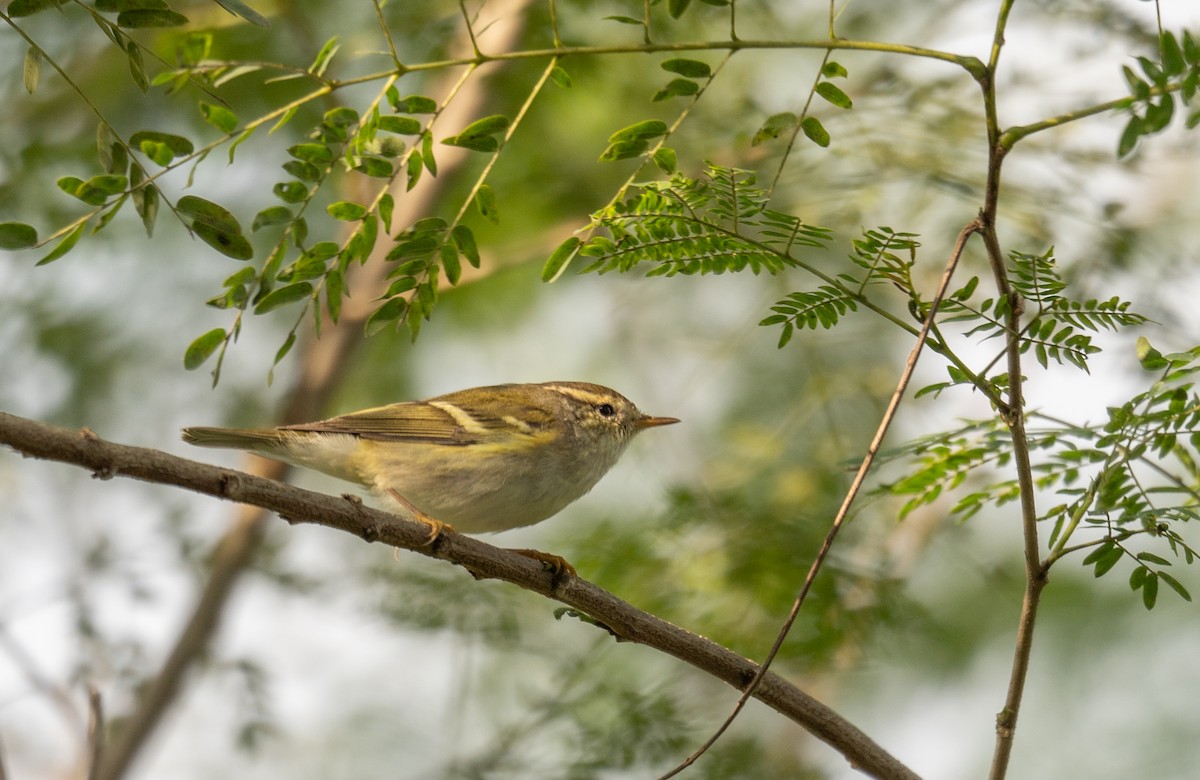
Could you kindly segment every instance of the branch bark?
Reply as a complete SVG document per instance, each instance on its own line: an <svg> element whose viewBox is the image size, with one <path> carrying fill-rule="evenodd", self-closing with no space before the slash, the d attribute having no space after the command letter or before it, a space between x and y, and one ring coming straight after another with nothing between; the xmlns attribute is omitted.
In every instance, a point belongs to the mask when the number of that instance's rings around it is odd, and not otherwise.
<svg viewBox="0 0 1200 780"><path fill-rule="evenodd" d="M460 565L478 579L500 579L558 601L586 614L610 631L618 640L637 642L670 655L742 691L758 673L758 666L724 647L638 609L593 584L576 577L558 578L528 557L449 531L428 547L428 526L365 506L358 498L323 495L247 473L207 465L155 450L107 442L88 429L74 430L58 428L0 412L0 442L27 456L66 463L90 469L96 478L126 477L159 484L172 485L219 498L256 506L278 514L293 523L312 523L354 534L369 542L378 542ZM837 750L855 768L875 778L912 780L918 776L842 716L772 672L764 675L753 695Z"/></svg>

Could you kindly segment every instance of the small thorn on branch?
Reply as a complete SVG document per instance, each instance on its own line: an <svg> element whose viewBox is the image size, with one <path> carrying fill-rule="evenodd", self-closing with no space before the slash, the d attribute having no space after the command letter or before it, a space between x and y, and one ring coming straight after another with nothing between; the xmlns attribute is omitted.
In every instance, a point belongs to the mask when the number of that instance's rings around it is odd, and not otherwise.
<svg viewBox="0 0 1200 780"><path fill-rule="evenodd" d="M236 498L241 492L241 482L236 474L230 472L226 472L221 474L218 481L219 489L222 495L229 498Z"/></svg>
<svg viewBox="0 0 1200 780"><path fill-rule="evenodd" d="M107 464L93 469L91 474L92 478L100 480L109 480L118 474L115 467L110 464Z"/></svg>

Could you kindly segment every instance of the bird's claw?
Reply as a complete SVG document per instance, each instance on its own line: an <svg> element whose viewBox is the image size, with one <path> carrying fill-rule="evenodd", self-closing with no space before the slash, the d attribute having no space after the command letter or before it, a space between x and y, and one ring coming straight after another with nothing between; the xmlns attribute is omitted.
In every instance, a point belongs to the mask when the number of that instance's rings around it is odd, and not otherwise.
<svg viewBox="0 0 1200 780"><path fill-rule="evenodd" d="M454 531L453 527L446 523L431 517L422 511L394 489L389 488L385 491L405 509L410 513L412 519L429 527L431 532L423 545L427 547L433 545L446 530Z"/></svg>
<svg viewBox="0 0 1200 780"><path fill-rule="evenodd" d="M512 549L511 551L521 555L542 562L551 573L556 585L562 578L577 578L577 572L574 566L560 556L533 549Z"/></svg>

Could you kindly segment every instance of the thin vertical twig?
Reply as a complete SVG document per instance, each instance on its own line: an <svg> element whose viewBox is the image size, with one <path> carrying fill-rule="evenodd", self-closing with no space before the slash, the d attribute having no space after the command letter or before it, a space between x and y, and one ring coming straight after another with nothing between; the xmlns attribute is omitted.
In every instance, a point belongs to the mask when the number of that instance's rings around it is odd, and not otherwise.
<svg viewBox="0 0 1200 780"><path fill-rule="evenodd" d="M87 780L97 780L99 776L104 744L104 720L103 703L99 691L89 685L88 698L89 719L88 724L88 761Z"/></svg>
<svg viewBox="0 0 1200 780"><path fill-rule="evenodd" d="M665 780L675 776L691 765L716 743L737 717L753 694L777 655L796 620L807 596L840 530L845 523L852 505L862 488L891 425L894 421L953 276L970 237L982 230L983 223L977 218L959 232L924 321L905 363L902 373L865 455L785 620L771 648L754 677L746 687L727 718L702 745L673 769L658 779Z"/></svg>
<svg viewBox="0 0 1200 780"><path fill-rule="evenodd" d="M379 23L380 29L387 43L390 56L398 72L403 72L404 66L399 57L391 31L388 29L382 7L381 0L373 0L373 4L377 19Z"/></svg>
<svg viewBox="0 0 1200 780"><path fill-rule="evenodd" d="M471 18L464 1L460 0L459 5L465 27L466 32L469 38L473 52L476 58L482 58L483 56L479 48Z"/></svg>
<svg viewBox="0 0 1200 780"><path fill-rule="evenodd" d="M468 212L475 204L475 199L497 162L504 147L512 138L554 71L558 64L558 57L553 57L550 61L518 110L510 122L499 147L492 155L476 178L474 183L465 197L459 211L456 215L453 224L457 225L463 220Z"/></svg>
<svg viewBox="0 0 1200 780"><path fill-rule="evenodd" d="M1000 5L988 64L980 81L983 94L989 146L989 157L981 235L998 293L1008 301L1006 317L1006 352L1009 383L1007 401L999 412L1010 433L1013 449L1013 461L1019 489L1024 564L1026 580L1015 641L1013 661L1004 705L996 716L996 741L989 780L1001 780L1006 776L1011 756L1016 724L1026 682L1041 594L1046 583L1046 569L1041 562L1032 466L1025 424L1022 366L1020 350L1021 322L1025 304L1010 284L996 227L1002 164L1008 148L1002 141L996 102L996 76L1009 16L1016 0L1003 0Z"/></svg>
<svg viewBox="0 0 1200 780"><path fill-rule="evenodd" d="M556 49L562 48L563 44L559 29L557 7L557 0L549 0L549 10L550 22L553 39L553 44Z"/></svg>
<svg viewBox="0 0 1200 780"><path fill-rule="evenodd" d="M779 182L783 172L803 128L803 121L807 116L815 95L817 87L823 78L824 68L832 54L833 49L826 49L809 91L808 95L785 147L770 186L767 190L768 195L773 193Z"/></svg>

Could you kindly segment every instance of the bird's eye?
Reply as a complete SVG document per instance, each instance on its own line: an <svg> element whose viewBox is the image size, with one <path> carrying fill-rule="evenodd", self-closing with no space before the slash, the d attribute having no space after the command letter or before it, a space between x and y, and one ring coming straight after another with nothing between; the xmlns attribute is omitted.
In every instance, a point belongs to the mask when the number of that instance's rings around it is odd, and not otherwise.
<svg viewBox="0 0 1200 780"><path fill-rule="evenodd" d="M605 418L615 417L616 411L613 405L608 403L603 403L596 407L598 413Z"/></svg>

